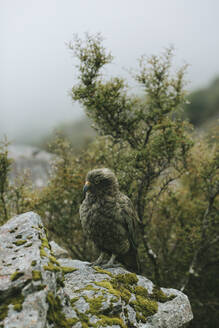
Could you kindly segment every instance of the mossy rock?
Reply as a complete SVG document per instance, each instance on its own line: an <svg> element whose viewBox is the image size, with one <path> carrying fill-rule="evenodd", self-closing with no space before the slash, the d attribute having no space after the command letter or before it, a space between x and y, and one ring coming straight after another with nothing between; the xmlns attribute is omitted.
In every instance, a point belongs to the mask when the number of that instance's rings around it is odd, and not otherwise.
<svg viewBox="0 0 219 328"><path fill-rule="evenodd" d="M20 239L15 242L12 243L15 244L17 246L25 245L24 244L28 241Z"/></svg>
<svg viewBox="0 0 219 328"><path fill-rule="evenodd" d="M24 273L24 272L19 271L15 271L10 277L10 280L13 281L17 280L18 279L25 274Z"/></svg>
<svg viewBox="0 0 219 328"><path fill-rule="evenodd" d="M163 291L159 288L161 287L154 286L152 293L150 296L150 298L155 300L161 303L165 303L165 302L173 300L176 296L175 295L171 295L169 296L165 295Z"/></svg>
<svg viewBox="0 0 219 328"><path fill-rule="evenodd" d="M42 276L41 271L33 270L32 273L32 279L35 281L41 280L42 278Z"/></svg>
<svg viewBox="0 0 219 328"><path fill-rule="evenodd" d="M0 304L0 321L2 321L7 317L8 313L8 307L11 303L13 306L14 310L20 312L22 309L22 305L24 301L24 297L21 292L21 290L15 289L14 289L9 296L5 299L3 304Z"/></svg>
<svg viewBox="0 0 219 328"><path fill-rule="evenodd" d="M50 262L46 265L43 266L44 270L54 272L60 272L61 270L61 268L60 267L55 265L51 262Z"/></svg>
<svg viewBox="0 0 219 328"><path fill-rule="evenodd" d="M62 307L60 299L57 295L56 298L52 292L49 292L47 295L47 302L49 305L48 311L47 314L47 319L49 323L54 325L54 328L72 328L72 327L75 323L79 321L77 318L66 318L62 310Z"/></svg>
<svg viewBox="0 0 219 328"><path fill-rule="evenodd" d="M77 269L72 267L62 266L61 265L61 269L64 274L71 273L75 271L77 271Z"/></svg>

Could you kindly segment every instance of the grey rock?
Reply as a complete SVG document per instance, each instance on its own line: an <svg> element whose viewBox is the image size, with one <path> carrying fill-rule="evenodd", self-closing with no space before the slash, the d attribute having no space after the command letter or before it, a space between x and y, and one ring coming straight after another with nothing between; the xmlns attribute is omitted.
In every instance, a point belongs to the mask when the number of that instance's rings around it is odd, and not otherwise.
<svg viewBox="0 0 219 328"><path fill-rule="evenodd" d="M57 288L56 280L59 272L53 272L45 269L48 265L50 260L51 252L49 248L43 246L47 240L45 231L43 227L42 222L39 216L33 212L29 212L15 217L10 220L0 228L0 305L7 304L8 300L13 296L15 304L18 295L22 295L24 298L21 311L16 311L11 303L8 306L8 314L4 320L0 323L6 328L41 328L45 327L47 319L48 304L46 298L49 290L55 293ZM38 278L36 274L40 275Z"/></svg>
<svg viewBox="0 0 219 328"><path fill-rule="evenodd" d="M70 257L69 256L68 251L59 246L56 242L52 241L49 242L49 243L51 247L52 251L54 255L57 259L64 258Z"/></svg>
<svg viewBox="0 0 219 328"><path fill-rule="evenodd" d="M66 327L78 327L95 325L99 327L119 327L176 328L182 326L193 318L189 301L186 295L174 289L161 289L167 297L174 294L174 298L168 299L163 303L157 302L157 311L146 317L141 317L141 311L135 304L139 304L139 298L150 303L154 286L152 282L143 276L137 276L120 267L105 271L98 268L92 268L89 263L67 258L58 258L60 253L56 254L56 244L52 242L48 243L46 233L41 220L37 214L30 212L13 218L0 228L0 328L46 328L63 327L63 319ZM142 287L150 295L141 298L137 288ZM21 296L20 306L16 305L16 296ZM57 312L57 319L53 314L54 308ZM129 278L129 283L124 281Z"/></svg>
<svg viewBox="0 0 219 328"><path fill-rule="evenodd" d="M107 310L111 309L111 313L113 313L113 309L119 309L119 313L120 317L123 318L125 323L127 324L127 315L124 315L124 308L128 310L128 320L134 327L161 328L173 328L180 327L191 320L193 317L190 304L187 296L181 292L175 289L160 288L166 296L174 295L175 298L164 303L158 302L158 310L156 314L148 318L146 323L136 322L136 314L133 308L120 299L116 301L115 296L108 291L106 292L106 288L98 286L98 291L90 290L91 286L95 289L97 288L96 283L105 281L106 280L110 281L110 278L108 274L99 273L88 265L89 263L76 260L66 259L60 259L59 263L64 266L77 268L78 270L73 273L66 275L64 291L66 296L67 294L70 299L80 296L78 301L74 303L77 311L84 313L88 310L87 305L81 298L85 296L91 299L95 297L101 296L105 297L102 307L103 312L108 312ZM152 293L154 285L150 280L142 276L138 276L138 281L137 285L146 288L150 294ZM125 275L130 273L128 271L122 268L114 268L106 270L114 276L121 274ZM133 294L130 300L135 299Z"/></svg>

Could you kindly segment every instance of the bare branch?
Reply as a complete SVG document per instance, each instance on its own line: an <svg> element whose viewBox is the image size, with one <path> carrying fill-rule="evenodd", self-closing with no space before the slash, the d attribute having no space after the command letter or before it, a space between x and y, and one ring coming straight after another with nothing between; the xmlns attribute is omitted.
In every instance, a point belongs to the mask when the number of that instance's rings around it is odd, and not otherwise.
<svg viewBox="0 0 219 328"><path fill-rule="evenodd" d="M202 253L204 248L203 247L204 244L206 239L206 231L208 227L208 217L212 209L214 201L215 198L210 198L209 201L208 206L204 213L202 221L202 225L201 238L200 242L199 247L197 247L193 255L192 260L189 267L187 274L183 277L181 284L180 290L183 291L189 283L191 276L195 276L196 277L199 275L198 270L199 272L198 262L198 258Z"/></svg>
<svg viewBox="0 0 219 328"><path fill-rule="evenodd" d="M160 285L160 275L158 262L157 260L158 258L156 254L151 247L146 235L143 235L143 241L146 252L154 267L155 280L156 284Z"/></svg>

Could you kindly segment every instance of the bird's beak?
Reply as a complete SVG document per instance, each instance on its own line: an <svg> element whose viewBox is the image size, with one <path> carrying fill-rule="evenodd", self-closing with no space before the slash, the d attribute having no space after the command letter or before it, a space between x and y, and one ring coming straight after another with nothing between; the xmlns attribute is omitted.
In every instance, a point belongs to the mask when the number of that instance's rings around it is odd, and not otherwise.
<svg viewBox="0 0 219 328"><path fill-rule="evenodd" d="M83 191L84 195L85 195L90 186L90 182L88 181L86 181L84 187L83 186Z"/></svg>

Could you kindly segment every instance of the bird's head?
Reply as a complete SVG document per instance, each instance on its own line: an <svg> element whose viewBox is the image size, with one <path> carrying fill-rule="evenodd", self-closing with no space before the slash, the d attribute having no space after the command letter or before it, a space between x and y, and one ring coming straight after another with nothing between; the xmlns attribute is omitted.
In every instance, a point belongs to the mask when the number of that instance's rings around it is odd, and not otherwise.
<svg viewBox="0 0 219 328"><path fill-rule="evenodd" d="M102 195L114 192L119 189L118 188L118 183L117 179L115 175L110 169L106 168L103 168L99 169L95 169L91 171L89 171L87 175L86 180L83 191L84 191L84 194L88 191L94 194L99 195L103 194Z"/></svg>

